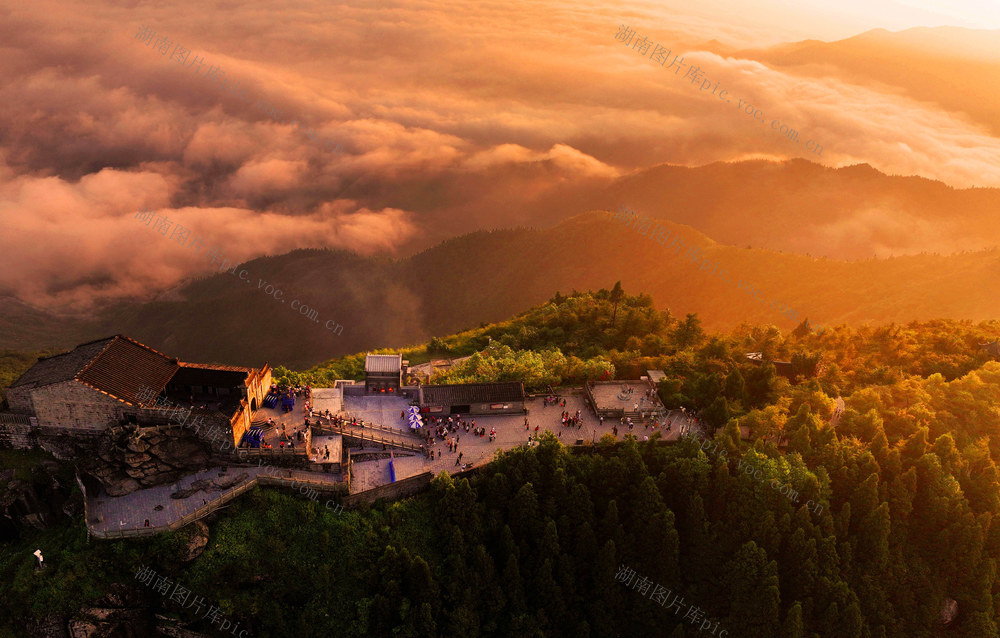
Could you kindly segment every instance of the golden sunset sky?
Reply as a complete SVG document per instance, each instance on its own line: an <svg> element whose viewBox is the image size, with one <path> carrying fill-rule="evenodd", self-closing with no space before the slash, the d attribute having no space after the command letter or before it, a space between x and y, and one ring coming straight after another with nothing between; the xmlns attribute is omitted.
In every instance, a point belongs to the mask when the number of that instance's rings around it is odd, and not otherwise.
<svg viewBox="0 0 1000 638"><path fill-rule="evenodd" d="M887 174L922 176L957 188L1000 187L1000 3L973 0L681 2L281 2L40 2L0 6L4 63L0 70L0 293L48 308L83 309L98 301L155 295L210 269L189 250L134 221L137 210L153 209L238 261L309 247L345 248L364 254L399 254L477 229L539 224L542 203L598 187L658 163L698 166L720 161L803 158L830 168L865 163ZM668 48L728 92L728 103L614 39L621 24ZM260 99L344 148L335 154L255 107ZM204 79L208 66L219 66L246 98ZM135 37L145 25L170 41L165 55ZM775 118L800 132L800 143L791 142L770 128ZM171 57L177 45L190 49L187 67ZM803 148L807 138L823 145L821 157ZM752 106L759 119L737 108L737 99ZM200 74L190 65L196 55L206 63Z"/></svg>

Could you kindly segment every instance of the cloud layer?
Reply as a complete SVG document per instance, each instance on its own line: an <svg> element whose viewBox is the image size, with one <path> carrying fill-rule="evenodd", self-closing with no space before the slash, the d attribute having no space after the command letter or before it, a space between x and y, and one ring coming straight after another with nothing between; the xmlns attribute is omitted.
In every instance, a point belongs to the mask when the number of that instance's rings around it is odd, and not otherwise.
<svg viewBox="0 0 1000 638"><path fill-rule="evenodd" d="M136 211L151 208L240 260L307 247L343 248L364 253L402 254L464 231L546 223L544 203L600 187L635 169L664 162L689 165L751 157L804 157L830 166L866 162L888 173L919 174L959 186L1000 185L1000 142L965 117L906 97L892 87L853 83L849 76L801 76L716 52L753 39L745 26L719 23L713 46L705 43L713 25L699 17L676 18L651 4L624 8L564 2L506 5L474 3L394 2L373 7L295 0L280 7L258 0L236 6L223 2L145 4L106 1L88 5L46 0L7 10L0 23L5 59L0 73L0 261L0 291L36 304L74 310L121 297L148 297L210 269L203 259L134 221ZM622 21L668 47L728 91L732 102L721 100L613 39ZM163 54L135 37L143 24L170 40ZM801 132L798 145L770 128L775 118ZM303 128L344 147L338 154L311 140ZM737 107L737 98L751 102L767 119L758 121ZM178 45L190 49L187 67L172 56ZM805 150L806 138L823 144L822 157ZM212 66L226 73L222 82L205 79ZM258 101L267 102L279 115L264 113Z"/></svg>

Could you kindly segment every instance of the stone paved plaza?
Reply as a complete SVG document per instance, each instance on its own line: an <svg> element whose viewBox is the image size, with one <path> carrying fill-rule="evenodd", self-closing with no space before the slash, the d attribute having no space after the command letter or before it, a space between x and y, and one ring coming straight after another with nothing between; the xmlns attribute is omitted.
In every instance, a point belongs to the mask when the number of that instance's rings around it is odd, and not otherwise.
<svg viewBox="0 0 1000 638"><path fill-rule="evenodd" d="M605 419L603 427L586 405L582 389L560 394L559 400L566 399L565 408L557 404L546 406L541 398L527 400L529 430L524 429L525 414L477 416L462 415L463 419L475 419L476 425L486 427L487 435L479 437L460 430L457 434L459 441L457 452L449 452L445 441L436 440L431 448L436 457L432 460L420 455L404 456L398 451L395 466L397 480L429 471L435 474L443 470L451 472L459 471L458 454L462 454L461 464L479 465L490 460L497 450L508 449L528 443L528 437L536 434L535 427L539 427L538 434L551 430L565 445L574 445L578 440L597 441L605 434L611 434L614 426L619 425L618 440L623 440L628 429L620 427L619 419ZM410 432L406 421L399 416L411 403L402 396L344 396L343 415L362 419L406 433ZM351 492L363 491L389 482L388 459L354 462ZM280 425L285 423L288 434L304 425L303 399L298 398L292 412L284 413L279 409L263 409L258 413L257 420L271 416ZM666 433L664 423L658 429L663 439L673 440L679 438L682 425L689 426L691 422L681 411L670 411L667 416L672 429ZM559 416L564 409L572 414L581 411L582 428L562 427ZM655 431L637 422L631 432L640 441ZM368 445L363 449L359 447L349 448L350 453L381 451L381 447ZM277 438L274 429L268 432L267 440L276 446ZM491 443L487 432L495 426L498 438ZM326 389L314 389L314 395ZM638 390L636 401L642 394ZM370 430L377 435L379 430Z"/></svg>
<svg viewBox="0 0 1000 638"><path fill-rule="evenodd" d="M396 463L396 480L427 471L437 473L443 470L453 472L460 468L456 464L458 453L462 453L462 463L477 465L490 460L497 450L508 449L527 443L529 435L535 436L535 426L539 427L538 434L551 430L565 445L574 445L579 438L588 441L598 440L605 434L611 434L613 426L620 425L618 419L606 419L603 426L599 425L598 420L586 406L582 392L560 395L560 399L566 399L566 407L551 405L545 408L542 398L527 400L528 414L478 416L472 417L461 415L466 420L474 418L477 426L486 427L487 434L481 438L461 430L456 433L459 439L458 452L449 452L445 442L438 440L431 447L435 454L435 460L418 457L422 462L418 466L415 462ZM674 440L679 438L681 425L689 426L692 422L681 411L670 411L667 418L672 425L669 433L664 431L664 426L657 428L663 439ZM574 415L579 408L581 412L582 428L562 427L560 416L564 409ZM651 436L654 431L637 422L631 432L641 442L644 436ZM400 420L397 409L394 422L384 423L389 426L402 427L404 422ZM490 428L497 428L497 440L491 443L488 435ZM619 427L617 440L621 441L629 431L625 428ZM523 423L527 415L529 427L527 432ZM354 463L355 477L361 463Z"/></svg>
<svg viewBox="0 0 1000 638"><path fill-rule="evenodd" d="M456 434L459 440L457 451L449 452L445 441L436 440L431 447L435 457L394 450L396 480L403 479L429 471L436 475L441 471L456 472L460 470L458 459L462 453L461 463L477 466L489 461L496 452L527 444L530 436L550 431L567 446L582 441L596 441L619 425L617 440L623 440L629 430L620 426L619 419L606 419L603 426L586 406L582 389L560 394L559 400L567 400L564 408L558 404L546 406L541 398L526 400L527 414L477 416L461 415L464 420L474 419L477 426L485 427L487 434L479 437L460 429ZM255 479L265 471L255 465L232 466L224 473L221 468L214 468L188 476L174 484L145 489L120 497L87 497L91 524L102 531L140 529L148 518L152 528L163 527L215 500L224 499L231 490ZM399 397L348 397L344 399L344 414L398 430L403 435L410 433L406 420L400 420L400 413L410 404L407 399ZM290 437L304 426L304 399L297 398L294 410L286 413L278 409L263 408L255 416L255 422L273 418L279 427L268 430L265 438L277 448L281 427ZM355 461L352 467L351 494L390 483L389 459ZM656 430L637 422L631 432L639 441L659 430L664 439L677 440L683 428L690 428L693 421L680 411L670 411L667 417L672 429L666 433L664 423ZM291 473L290 478L302 478L333 485L343 481L343 476L303 470L282 470L282 476ZM225 488L208 487L182 499L170 498L172 491L192 489L192 482L209 479L225 485L242 474L246 477ZM562 427L560 416L564 409L572 415L581 410L582 427ZM341 436L317 436L313 444L329 444L332 451L341 447ZM356 447L348 449L349 454L380 453L382 446L367 444L364 449ZM490 428L497 428L497 439L490 443L488 435ZM366 432L381 433L376 429L364 428Z"/></svg>

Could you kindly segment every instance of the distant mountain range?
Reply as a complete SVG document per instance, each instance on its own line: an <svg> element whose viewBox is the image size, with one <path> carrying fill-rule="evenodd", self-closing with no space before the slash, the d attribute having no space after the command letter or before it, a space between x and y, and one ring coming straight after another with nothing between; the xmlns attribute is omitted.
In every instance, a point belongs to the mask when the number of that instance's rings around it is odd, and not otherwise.
<svg viewBox="0 0 1000 638"><path fill-rule="evenodd" d="M600 175L539 192L522 206L508 206L504 193L557 177L540 164L535 169L499 168L475 185L475 207L454 208L469 192L444 183L428 191L404 184L384 192L380 206L420 207L422 230L402 246L408 256L396 260L320 250L302 250L246 263L249 284L226 273L180 284L152 299L126 301L86 315L53 314L11 297L0 297L0 348L26 350L69 345L122 331L162 350L188 359L240 363L269 362L300 366L366 348L413 343L484 322L504 319L561 291L607 287L620 278L630 292L647 292L675 313L698 312L708 327L729 327L746 320L792 328L793 322L768 306L773 297L817 323L904 321L937 317L987 319L997 315L1000 188L957 189L927 178L886 175L865 164L834 169L798 159L781 162L757 160L691 167L659 165L613 179ZM707 49L812 76L883 85L915 100L931 102L1000 135L1000 32L941 27L897 32L876 30L836 42L807 41L742 52L708 42ZM665 221L688 241L702 244L711 259L724 261L733 283L706 276L653 243L589 210L617 210L622 204ZM517 225L523 220L538 228L474 232L437 242L466 228ZM292 299L318 311L318 325L291 310ZM284 291L285 304L256 288L260 279ZM763 292L764 305L738 285L741 278ZM323 327L328 320L344 326L340 337Z"/></svg>
<svg viewBox="0 0 1000 638"><path fill-rule="evenodd" d="M622 178L596 197L592 206L610 210L625 202L640 212L693 226L722 244L768 248L788 252L848 260L922 253L952 253L1000 246L1000 224L995 223L1000 209L1000 189L955 189L936 181L915 177L887 176L864 163L834 170L800 159L783 162L751 161L736 163L717 163L695 168L659 166Z"/></svg>
<svg viewBox="0 0 1000 638"><path fill-rule="evenodd" d="M0 317L4 330L0 347L30 348L70 344L119 331L181 359L242 364L267 362L301 368L335 356L380 347L405 345L510 317L563 291L609 288L619 279L629 293L646 292L676 315L697 311L707 328L730 328L742 322L772 323L787 331L798 323L780 312L789 306L817 324L923 320L938 317L984 320L1000 316L1000 253L996 250L946 256L925 255L847 262L718 244L693 228L664 221L664 227L691 245L698 245L726 277L711 276L635 230L613 221L608 213L590 211L549 228L479 232L450 240L409 258L394 261L323 250L303 250L244 263L249 284L227 273L189 283L152 302L124 304L106 310L99 319L85 322L51 317L17 304L3 304ZM292 310L292 299L318 310L318 324ZM285 304L257 288L261 279L282 290ZM328 319L344 327L340 337L323 327Z"/></svg>

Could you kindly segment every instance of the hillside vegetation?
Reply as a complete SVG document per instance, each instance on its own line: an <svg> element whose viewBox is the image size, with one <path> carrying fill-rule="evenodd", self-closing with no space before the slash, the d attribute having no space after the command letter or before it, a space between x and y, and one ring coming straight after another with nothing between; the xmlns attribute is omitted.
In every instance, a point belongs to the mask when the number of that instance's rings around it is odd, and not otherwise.
<svg viewBox="0 0 1000 638"><path fill-rule="evenodd" d="M534 370L536 360L559 364L536 382L578 381L612 365L621 378L655 366L668 372L659 393L666 402L701 408L705 419L719 426L711 441L686 440L676 445L602 439L589 454L573 454L549 434L538 448L511 450L467 480L438 476L429 491L410 499L337 515L303 499L260 488L217 516L206 551L192 562L181 562L186 531L141 542L87 542L79 517L45 533L22 529L22 538L0 549L0 592L11 611L0 622L12 636L51 614L70 615L113 591L148 620L157 612L192 622L192 628L210 632L214 628L133 579L143 564L212 601L255 636L637 636L694 637L707 619L733 636L796 638L908 638L939 636L942 610L950 609L948 636L975 638L996 635L1000 530L1000 367L976 345L1000 336L1000 324L940 321L857 329L837 327L818 336L803 326L787 334L771 326L744 325L726 334L706 332L695 315L678 318L654 309L648 296L628 296L617 288L560 296L513 319L441 339L406 352L408 357L482 353L448 373L451 380L504 378L513 369ZM315 381L358 374L359 354L297 374ZM765 360L791 360L798 375L794 383L777 375L772 364L747 361L746 352L762 352ZM36 575L31 550L45 546L49 570ZM834 415L837 396L844 400L844 414Z"/></svg>

